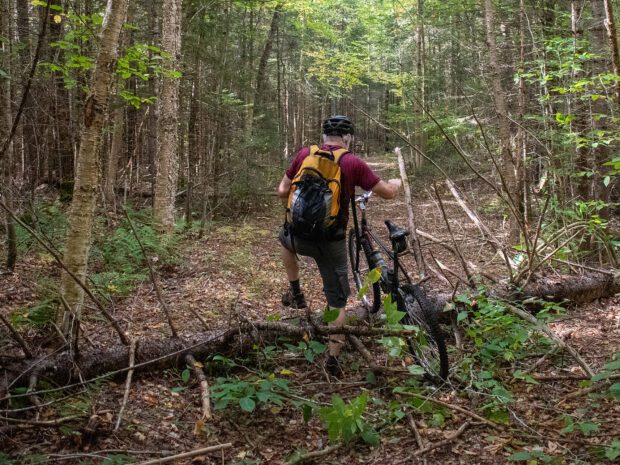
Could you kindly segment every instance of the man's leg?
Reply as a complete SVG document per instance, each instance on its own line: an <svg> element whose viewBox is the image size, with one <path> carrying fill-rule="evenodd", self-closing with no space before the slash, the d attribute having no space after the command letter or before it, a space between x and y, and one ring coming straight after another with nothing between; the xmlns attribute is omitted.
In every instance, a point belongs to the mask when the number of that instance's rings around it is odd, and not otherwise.
<svg viewBox="0 0 620 465"><path fill-rule="evenodd" d="M336 357L340 354L342 347L345 341L345 335L341 334L331 334L329 337L329 355ZM346 317L346 313L345 308L335 309L330 307L331 310L339 310L339 314L335 321L329 322L329 326L336 327L340 327L344 326L345 321Z"/></svg>
<svg viewBox="0 0 620 465"><path fill-rule="evenodd" d="M304 294L301 290L299 263L295 254L283 246L282 249L282 259L290 286L286 293L283 295L282 300L283 305L298 308L303 308L307 307Z"/></svg>
<svg viewBox="0 0 620 465"><path fill-rule="evenodd" d="M293 281L299 281L300 274L299 269L299 263L295 254L283 246L282 247L282 258L286 272L288 280L292 282Z"/></svg>

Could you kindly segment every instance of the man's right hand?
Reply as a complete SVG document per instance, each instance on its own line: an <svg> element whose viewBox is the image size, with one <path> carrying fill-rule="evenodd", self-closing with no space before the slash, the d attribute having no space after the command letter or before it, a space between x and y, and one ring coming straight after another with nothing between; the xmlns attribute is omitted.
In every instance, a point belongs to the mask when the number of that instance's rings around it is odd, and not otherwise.
<svg viewBox="0 0 620 465"><path fill-rule="evenodd" d="M402 186L402 182L401 179L397 178L393 178L386 181L390 184L394 185L398 190Z"/></svg>
<svg viewBox="0 0 620 465"><path fill-rule="evenodd" d="M384 199L391 199L395 198L402 183L400 179L391 179L387 181L379 181L371 191L376 194L380 197Z"/></svg>

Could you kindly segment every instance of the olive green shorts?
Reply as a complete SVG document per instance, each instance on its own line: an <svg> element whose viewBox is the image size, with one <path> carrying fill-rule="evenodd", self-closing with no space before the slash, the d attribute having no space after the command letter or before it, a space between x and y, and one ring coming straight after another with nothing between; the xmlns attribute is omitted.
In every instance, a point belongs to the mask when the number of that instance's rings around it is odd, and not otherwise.
<svg viewBox="0 0 620 465"><path fill-rule="evenodd" d="M317 265L323 281L323 289L328 305L333 308L345 308L350 292L348 276L348 263L346 245L346 240L342 239L333 241L311 241L296 237L292 238L286 229L282 228L279 235L279 239L283 246L289 250L300 255L310 257L314 259Z"/></svg>

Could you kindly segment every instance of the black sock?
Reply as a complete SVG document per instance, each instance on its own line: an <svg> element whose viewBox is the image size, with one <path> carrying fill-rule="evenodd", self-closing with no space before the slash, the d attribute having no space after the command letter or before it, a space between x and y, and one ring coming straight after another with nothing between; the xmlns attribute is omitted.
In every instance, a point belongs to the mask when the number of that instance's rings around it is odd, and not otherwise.
<svg viewBox="0 0 620 465"><path fill-rule="evenodd" d="M295 295L297 295L301 293L300 280L298 279L294 281L290 281L290 285L293 293Z"/></svg>

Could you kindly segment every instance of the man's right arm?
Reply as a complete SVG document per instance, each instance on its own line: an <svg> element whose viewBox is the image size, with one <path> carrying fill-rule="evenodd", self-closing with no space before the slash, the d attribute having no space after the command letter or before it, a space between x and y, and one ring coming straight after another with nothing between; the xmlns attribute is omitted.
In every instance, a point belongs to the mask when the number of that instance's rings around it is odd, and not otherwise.
<svg viewBox="0 0 620 465"><path fill-rule="evenodd" d="M381 180L373 187L372 192L384 199L392 199L396 197L400 188L402 183L400 179L391 179L386 182L386 181Z"/></svg>

